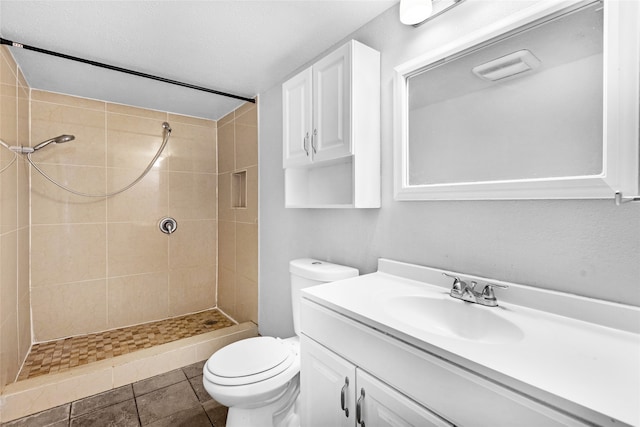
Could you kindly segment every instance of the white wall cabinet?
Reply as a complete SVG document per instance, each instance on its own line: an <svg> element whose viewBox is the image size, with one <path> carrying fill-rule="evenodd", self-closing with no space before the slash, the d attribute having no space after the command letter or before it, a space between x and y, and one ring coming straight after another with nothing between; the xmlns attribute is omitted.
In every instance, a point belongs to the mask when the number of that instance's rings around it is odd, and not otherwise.
<svg viewBox="0 0 640 427"><path fill-rule="evenodd" d="M378 52L356 41L352 40L285 82L282 87L283 109L283 166L285 170L285 202L287 207L340 207L375 208L380 206L380 56Z"/></svg>
<svg viewBox="0 0 640 427"><path fill-rule="evenodd" d="M413 426L428 427L452 427L450 424L379 380L306 336L302 336L301 370L302 426L329 426L406 427Z"/></svg>

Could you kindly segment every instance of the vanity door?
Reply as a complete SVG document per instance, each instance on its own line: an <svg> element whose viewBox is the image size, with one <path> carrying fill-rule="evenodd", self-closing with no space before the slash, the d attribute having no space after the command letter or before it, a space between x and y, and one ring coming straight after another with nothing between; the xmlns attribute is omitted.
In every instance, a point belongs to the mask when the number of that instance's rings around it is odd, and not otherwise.
<svg viewBox="0 0 640 427"><path fill-rule="evenodd" d="M307 427L324 427L328 426L339 427L355 426L355 409L356 367L352 364L302 334L301 339L301 384L300 388L301 406L301 425Z"/></svg>
<svg viewBox="0 0 640 427"><path fill-rule="evenodd" d="M358 426L375 427L409 427L413 426L428 427L452 427L453 425L433 413L366 372L358 369L357 374L357 387L356 422Z"/></svg>
<svg viewBox="0 0 640 427"><path fill-rule="evenodd" d="M303 334L301 338L301 425L307 427L345 426L356 427L451 427L452 425L406 396Z"/></svg>

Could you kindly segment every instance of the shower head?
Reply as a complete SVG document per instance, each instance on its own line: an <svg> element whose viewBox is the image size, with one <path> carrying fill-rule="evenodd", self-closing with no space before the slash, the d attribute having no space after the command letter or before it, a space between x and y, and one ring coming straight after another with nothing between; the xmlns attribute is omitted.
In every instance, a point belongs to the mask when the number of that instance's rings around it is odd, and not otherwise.
<svg viewBox="0 0 640 427"><path fill-rule="evenodd" d="M72 135L68 135L64 134L66 135L61 135L54 138L49 139L42 142L33 147L33 150L36 151L52 143L56 144L63 143L74 140L76 136Z"/></svg>

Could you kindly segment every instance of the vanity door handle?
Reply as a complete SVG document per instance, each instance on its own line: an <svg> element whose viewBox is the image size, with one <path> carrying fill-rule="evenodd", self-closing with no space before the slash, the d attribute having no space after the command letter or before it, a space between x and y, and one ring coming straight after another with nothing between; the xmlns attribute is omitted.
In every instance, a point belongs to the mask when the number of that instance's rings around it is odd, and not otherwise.
<svg viewBox="0 0 640 427"><path fill-rule="evenodd" d="M363 401L365 397L365 391L363 387L361 390L361 396L358 398L356 406L356 421L358 425L359 423L361 427L365 427L365 423L363 419L362 418L362 408L364 403Z"/></svg>
<svg viewBox="0 0 640 427"><path fill-rule="evenodd" d="M346 396L348 389L349 381L348 377L345 377L345 383L342 388L341 391L341 395L340 400L341 398L341 410L345 411L345 416L349 418L349 410L346 405Z"/></svg>
<svg viewBox="0 0 640 427"><path fill-rule="evenodd" d="M317 133L318 135L317 129L314 129L311 139L311 145L314 156L317 152L317 145L316 147L317 141L316 142L317 137Z"/></svg>
<svg viewBox="0 0 640 427"><path fill-rule="evenodd" d="M303 139L303 148L305 152L307 157L309 156L309 151L307 147L307 142L309 138L309 133L308 131Z"/></svg>

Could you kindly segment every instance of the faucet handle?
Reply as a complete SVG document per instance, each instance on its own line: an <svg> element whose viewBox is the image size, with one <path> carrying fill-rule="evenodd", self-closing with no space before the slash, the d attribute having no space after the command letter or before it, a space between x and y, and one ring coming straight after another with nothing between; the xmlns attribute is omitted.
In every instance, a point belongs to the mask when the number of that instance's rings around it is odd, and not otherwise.
<svg viewBox="0 0 640 427"><path fill-rule="evenodd" d="M487 283L483 289L481 294L483 299L488 300L496 300L493 288L496 287L503 289L507 289L509 287L506 285L497 284L491 283Z"/></svg>
<svg viewBox="0 0 640 427"><path fill-rule="evenodd" d="M452 295L458 295L462 294L464 288L466 288L466 283L463 281L457 276L451 275L446 273L442 273L444 276L455 279L452 285L451 292Z"/></svg>

